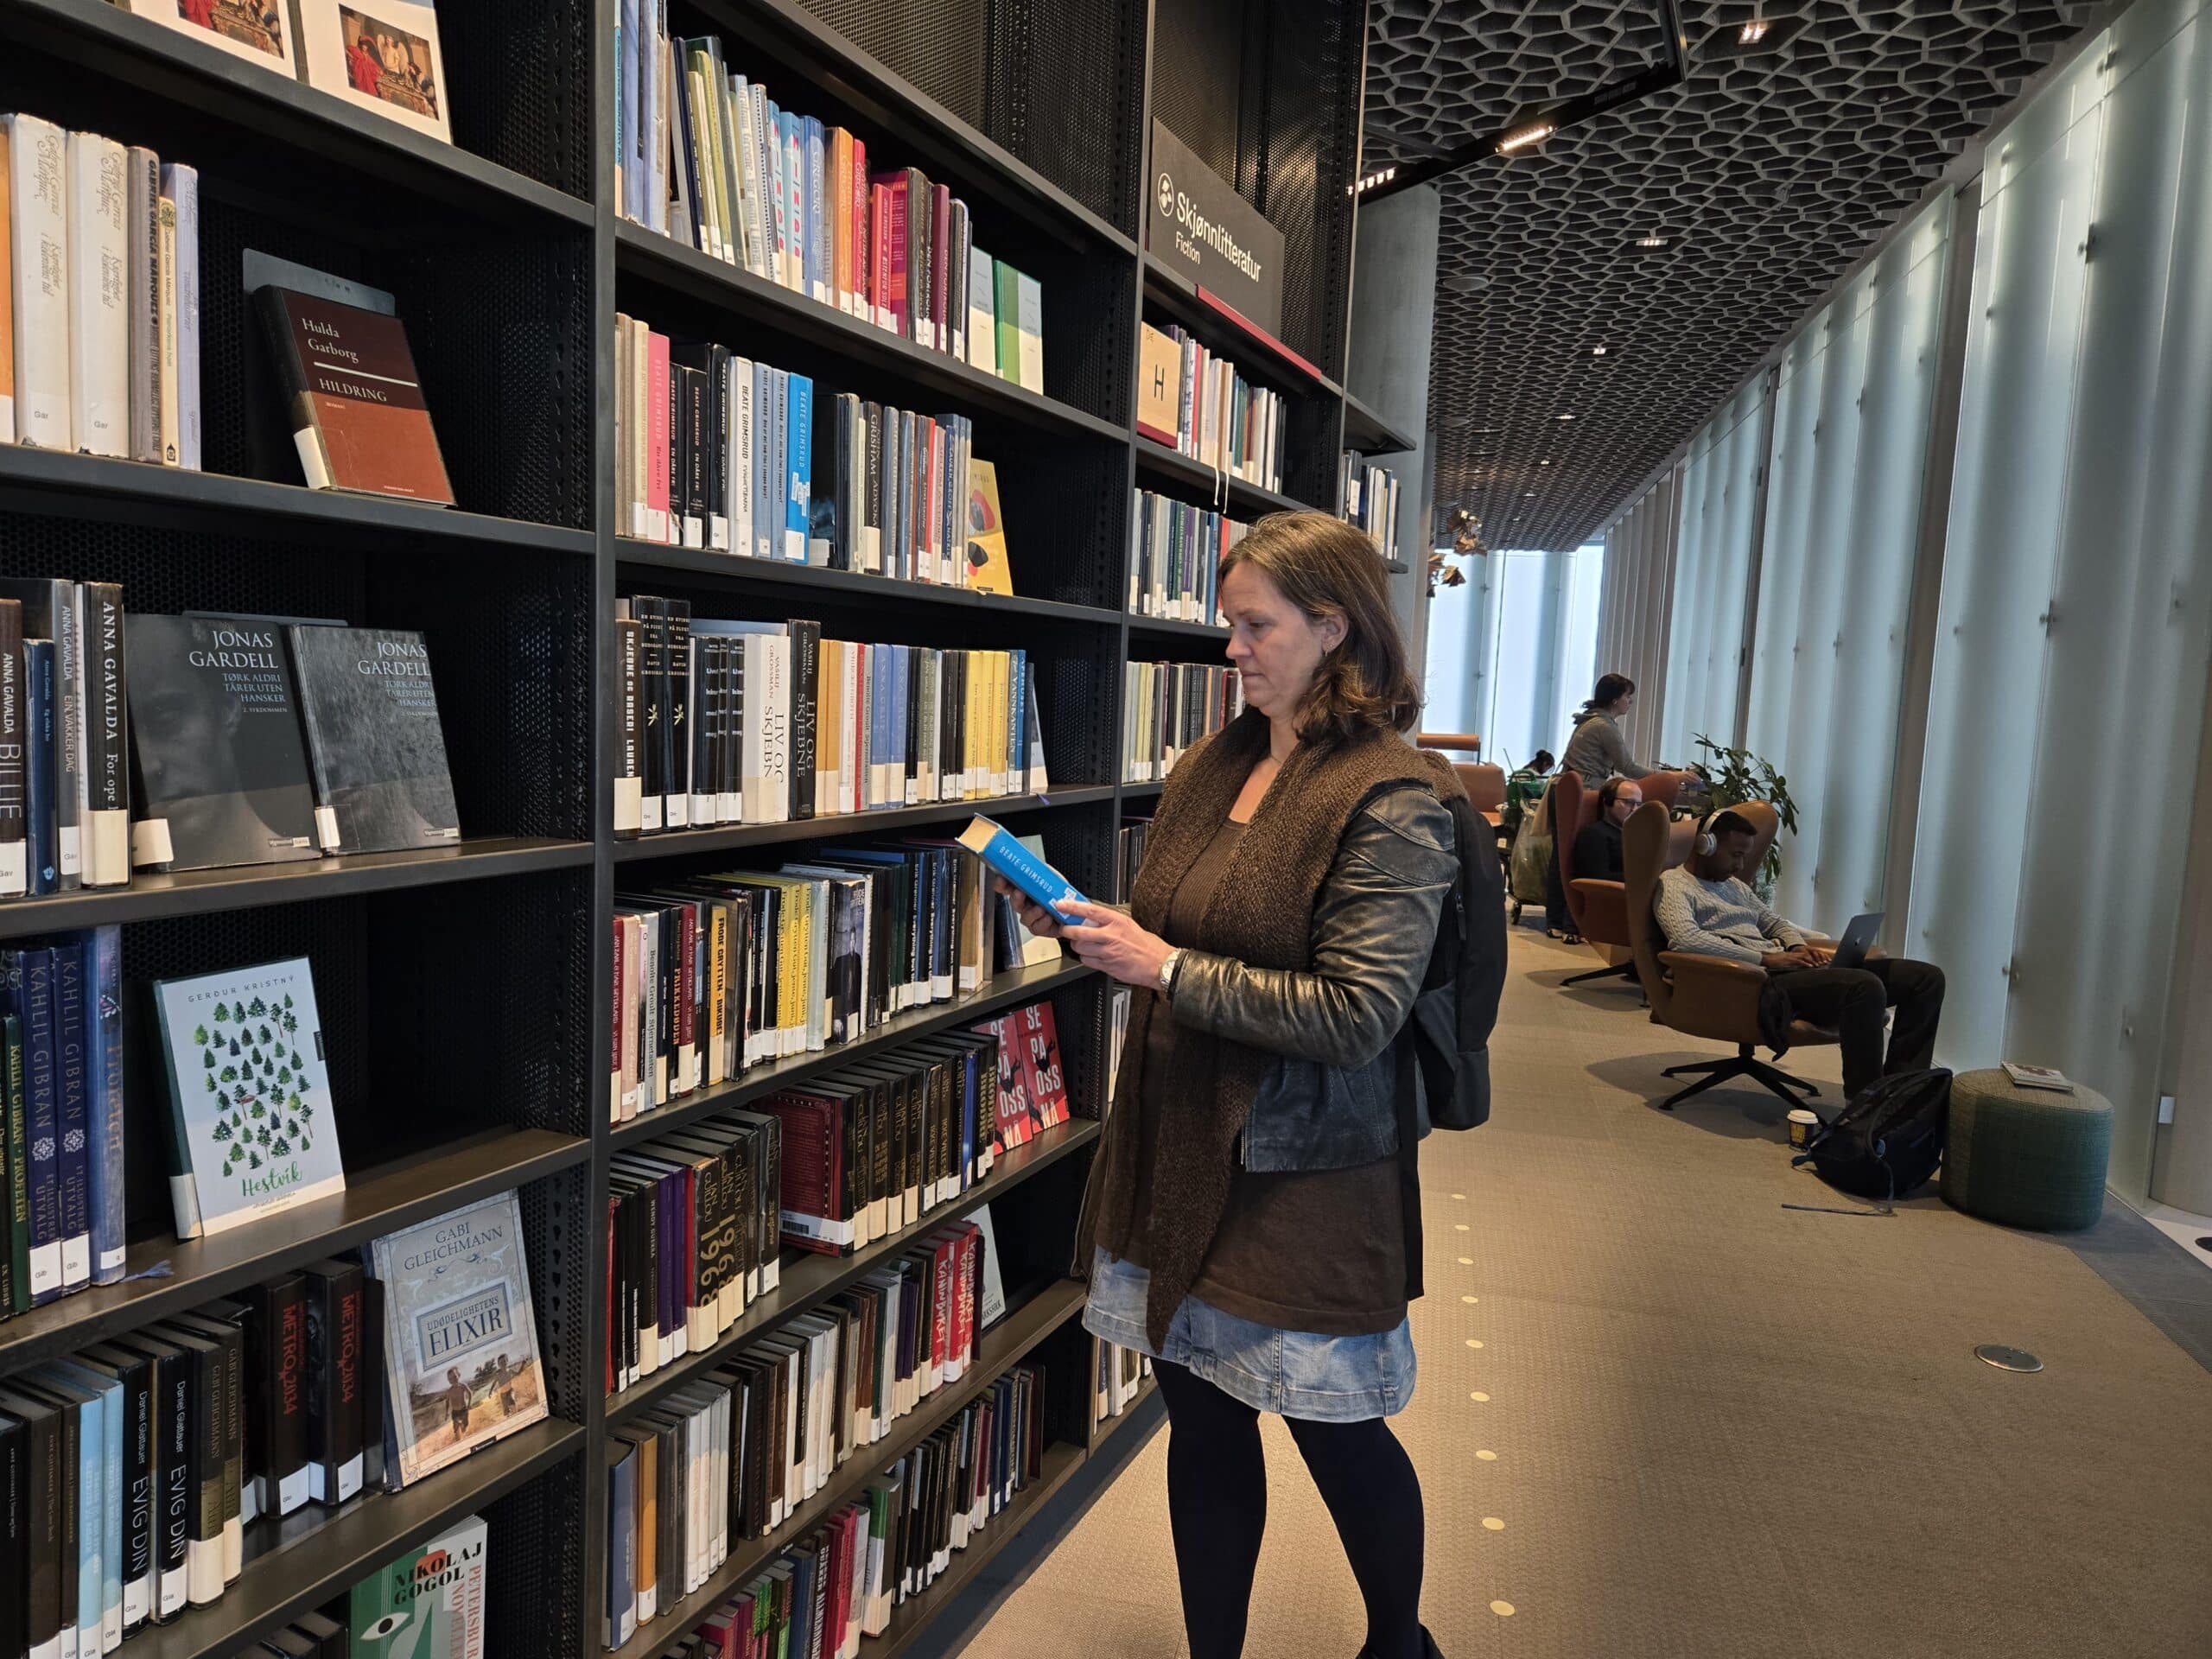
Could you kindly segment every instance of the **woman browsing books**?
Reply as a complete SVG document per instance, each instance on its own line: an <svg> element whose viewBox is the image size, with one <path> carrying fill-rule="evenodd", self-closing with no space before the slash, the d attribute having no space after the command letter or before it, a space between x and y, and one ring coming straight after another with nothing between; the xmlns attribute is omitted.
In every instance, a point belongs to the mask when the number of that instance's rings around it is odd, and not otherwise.
<svg viewBox="0 0 2212 1659"><path fill-rule="evenodd" d="M1457 874L1446 768L1404 743L1419 705L1371 543L1359 531L1316 512L1267 518L1222 559L1219 591L1247 705L1244 714L1183 755L1162 792L1128 911L1071 903L1084 925L1065 929L1027 899L1014 899L1031 932L1064 939L1087 963L1147 993L1132 1006L1116 1094L1077 1236L1093 1262L1084 1325L1099 1338L1153 1356L1171 1421L1168 1503L1192 1659L1233 1659L1242 1649L1266 1505L1259 1413L1282 1414L1343 1538L1369 1618L1363 1659L1425 1659L1437 1651L1417 1615L1423 1564L1423 1503L1414 1466L1384 1421L1409 1402L1416 1365L1406 1315L1410 1269L1418 1269L1413 1152L1397 1135L1392 1049L1428 964L1444 899Z"/></svg>

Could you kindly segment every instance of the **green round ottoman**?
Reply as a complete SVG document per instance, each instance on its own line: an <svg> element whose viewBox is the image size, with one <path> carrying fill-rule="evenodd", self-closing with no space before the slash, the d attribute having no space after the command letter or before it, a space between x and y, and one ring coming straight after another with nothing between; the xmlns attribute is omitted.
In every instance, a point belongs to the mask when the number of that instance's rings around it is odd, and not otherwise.
<svg viewBox="0 0 2212 1659"><path fill-rule="evenodd" d="M2078 1230L2093 1226L2101 1216L2112 1127L2112 1108L2104 1097L2077 1083L2072 1093L2018 1087L1999 1069L1959 1072L1953 1080L1940 1182L1942 1198L1967 1214L2005 1225L2054 1230Z"/></svg>

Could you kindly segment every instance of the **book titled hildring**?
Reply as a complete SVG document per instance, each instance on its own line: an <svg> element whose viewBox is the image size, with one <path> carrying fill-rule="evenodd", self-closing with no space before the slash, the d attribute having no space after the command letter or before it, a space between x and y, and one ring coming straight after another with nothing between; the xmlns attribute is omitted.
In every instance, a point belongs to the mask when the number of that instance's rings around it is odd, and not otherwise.
<svg viewBox="0 0 2212 1659"><path fill-rule="evenodd" d="M307 485L313 488L395 495L439 505L452 505L454 499L404 325L396 315L269 283L255 293L288 402L289 423Z"/></svg>
<svg viewBox="0 0 2212 1659"><path fill-rule="evenodd" d="M1053 867L1037 855L994 820L977 815L958 838L960 844L981 858L984 864L1046 910L1064 925L1083 925L1080 918L1060 907L1069 902L1089 903L1084 894Z"/></svg>

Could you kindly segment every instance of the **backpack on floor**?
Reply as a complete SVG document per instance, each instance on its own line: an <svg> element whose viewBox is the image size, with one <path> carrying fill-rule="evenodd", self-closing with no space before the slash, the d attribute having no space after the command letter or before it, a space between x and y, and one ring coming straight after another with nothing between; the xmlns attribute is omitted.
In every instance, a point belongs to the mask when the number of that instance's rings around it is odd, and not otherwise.
<svg viewBox="0 0 2212 1659"><path fill-rule="evenodd" d="M1952 1077L1950 1071L1939 1068L1884 1077L1849 1103L1834 1119L1814 1133L1804 1153L1793 1159L1793 1166L1810 1162L1823 1179L1841 1192L1887 1201L1909 1196L1935 1174L1942 1155Z"/></svg>
<svg viewBox="0 0 2212 1659"><path fill-rule="evenodd" d="M1541 906L1545 901L1546 873L1553 854L1554 838L1548 831L1548 796L1551 785L1548 781L1544 791L1527 808L1510 849L1510 887L1512 897L1522 906Z"/></svg>
<svg viewBox="0 0 2212 1659"><path fill-rule="evenodd" d="M1486 1043L1495 1024L1505 974L1506 950L1503 883L1495 833L1459 787L1437 791L1452 817L1459 865L1457 880L1442 908L1434 946L1421 986L1399 1040L1412 1051L1401 1056L1400 1075L1408 1078L1408 1058L1419 1066L1427 1127L1467 1130L1487 1122L1491 1103Z"/></svg>

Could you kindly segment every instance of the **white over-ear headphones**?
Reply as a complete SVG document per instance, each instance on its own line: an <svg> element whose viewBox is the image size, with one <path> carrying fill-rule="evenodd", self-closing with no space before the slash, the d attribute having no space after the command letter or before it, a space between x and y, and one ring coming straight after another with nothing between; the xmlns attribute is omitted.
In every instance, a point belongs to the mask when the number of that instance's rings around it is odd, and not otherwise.
<svg viewBox="0 0 2212 1659"><path fill-rule="evenodd" d="M1700 822L1694 844L1694 851L1699 855L1709 855L1717 849L1717 837L1710 829L1711 823L1728 809L1719 808L1708 812Z"/></svg>

